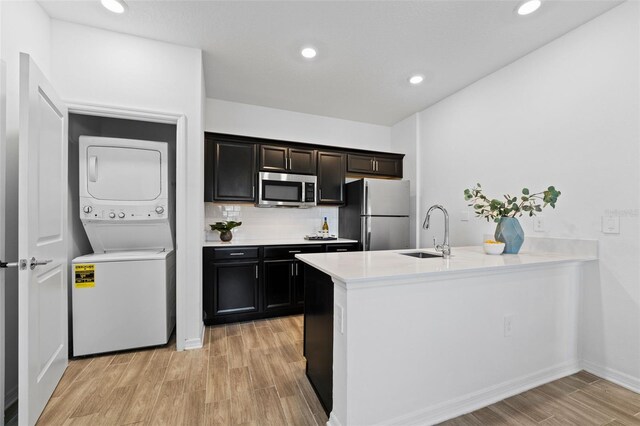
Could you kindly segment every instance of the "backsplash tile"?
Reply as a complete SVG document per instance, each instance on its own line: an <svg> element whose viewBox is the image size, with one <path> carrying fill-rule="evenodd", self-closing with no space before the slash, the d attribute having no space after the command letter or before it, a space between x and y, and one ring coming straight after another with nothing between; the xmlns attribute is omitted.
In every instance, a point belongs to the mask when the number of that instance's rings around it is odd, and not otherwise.
<svg viewBox="0 0 640 426"><path fill-rule="evenodd" d="M290 208L258 208L249 204L235 204L205 203L205 240L210 241L215 241L219 239L218 232L210 230L209 224L219 221L230 220L244 222L241 226L233 230L235 240L249 240L271 238L285 239L292 238L301 238L305 235L313 234L321 229L325 216L329 226L330 234L338 235L338 207L318 207L306 209Z"/></svg>

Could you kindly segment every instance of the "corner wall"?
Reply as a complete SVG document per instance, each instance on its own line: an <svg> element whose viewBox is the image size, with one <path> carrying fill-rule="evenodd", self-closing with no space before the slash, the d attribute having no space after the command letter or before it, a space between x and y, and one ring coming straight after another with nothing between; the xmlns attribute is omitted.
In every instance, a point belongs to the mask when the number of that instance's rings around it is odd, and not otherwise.
<svg viewBox="0 0 640 426"><path fill-rule="evenodd" d="M19 112L19 52L29 53L45 76L50 76L50 40L51 22L49 17L35 1L2 1L2 14L0 24L1 39L0 58L6 62L7 68L6 84L7 92L6 140L7 148L5 177L6 181L6 259L16 260L18 255L18 148ZM5 366L5 408L14 403L18 396L18 276L16 268L5 270L5 337L6 341Z"/></svg>
<svg viewBox="0 0 640 426"><path fill-rule="evenodd" d="M202 203L204 173L203 168L202 57L201 50L146 39L65 22L53 20L51 29L52 37L52 82L65 101L186 115L186 147L178 144L176 153L177 169L177 291L178 307L177 342L178 348L199 347L204 328L202 320L202 261L201 254L204 220L202 209L188 208ZM186 169L179 164L190 165Z"/></svg>
<svg viewBox="0 0 640 426"><path fill-rule="evenodd" d="M517 194L524 186L539 192L554 184L562 193L556 209L547 208L543 212L545 231L534 233L532 219L521 219L525 234L532 236L599 239L600 265L584 277L582 304L582 357L587 368L598 375L640 390L640 203L640 15L638 2L626 2L420 113L417 146L421 173L418 192L422 200L415 213L421 218L430 204L444 204L451 213L452 245L478 245L485 234L492 234L496 226L474 218L463 198L463 190L480 181L490 196L496 198L507 192ZM620 234L603 234L601 230L602 216L614 216L620 219ZM420 246L427 247L433 235L441 239L442 226L437 219L435 229L422 232ZM462 220L467 211L471 217L467 222Z"/></svg>

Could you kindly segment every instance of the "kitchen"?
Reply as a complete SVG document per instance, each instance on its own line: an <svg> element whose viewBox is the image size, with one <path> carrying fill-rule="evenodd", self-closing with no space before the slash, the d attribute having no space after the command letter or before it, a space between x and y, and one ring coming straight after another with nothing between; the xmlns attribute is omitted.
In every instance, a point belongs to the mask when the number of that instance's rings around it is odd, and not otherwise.
<svg viewBox="0 0 640 426"><path fill-rule="evenodd" d="M207 239L218 238L207 225L230 217L243 222L232 241L273 237L298 238L319 230L327 216L330 232L340 235L337 206L302 209L256 209L252 204L202 203L205 186L205 132L301 143L348 150L403 154L403 179L410 182L411 248L431 248L434 235L440 244L444 225L436 216L431 230L421 229L428 206L442 203L451 215L450 237L455 260L457 246L478 246L496 227L474 218L461 192L479 180L490 192L513 191L512 187L557 185L563 192L556 210L544 211L542 231L535 231L533 220L522 219L527 242L537 241L535 237L598 240L598 267L587 275L594 280L580 287L579 355L582 367L591 373L637 391L640 372L638 330L638 126L638 15L636 2L545 2L537 13L525 18L513 13L516 2L501 10L498 2L484 2L486 8L456 1L442 16L432 9L413 10L409 4L358 9L357 5L335 5L335 43L307 33L304 27L313 28L303 16L325 16L321 5L227 5L208 17L227 33L219 36L231 57L239 56L236 69L205 55L188 40L195 36L176 31L172 41L137 22L137 30L128 30L124 23L133 15L111 16L89 4L2 2L2 59L7 62L7 253L2 259L17 260L13 222L17 216L17 200L18 86L17 52L29 52L69 104L90 104L187 116L177 143L176 225L177 267L177 348L197 351L210 329L203 325L202 251ZM351 64L355 59L348 54L377 46L407 58L417 58L409 39L389 46L374 23L389 22L389 28L402 28L407 16L418 17L449 35L451 45L431 51L441 70L428 62L382 61L399 65L384 77L376 74L382 63L353 69L353 78L324 80L339 64ZM7 326L5 395L16 391L17 377L17 291L16 272L6 272ZM269 16L273 24L263 34L296 21L298 37L274 40L268 51L284 49L278 68L252 67L250 61L266 62L266 57L241 54L247 46L260 45L257 25ZM208 66L247 85L239 93L264 93L263 77L274 92L253 99L209 82ZM337 48L354 33L349 16L359 16L374 27L369 38L344 53ZM177 27L176 15L195 22L198 12L181 12L178 5L167 4L160 30ZM297 53L306 42L318 47L318 60L308 62ZM238 38L238 15L254 24ZM423 73L425 82L414 87L405 80L414 73ZM603 220L613 217L618 233L603 232ZM514 316L514 333L519 333L518 315ZM130 2L128 12L135 12L138 2ZM301 93L297 105L292 94Z"/></svg>

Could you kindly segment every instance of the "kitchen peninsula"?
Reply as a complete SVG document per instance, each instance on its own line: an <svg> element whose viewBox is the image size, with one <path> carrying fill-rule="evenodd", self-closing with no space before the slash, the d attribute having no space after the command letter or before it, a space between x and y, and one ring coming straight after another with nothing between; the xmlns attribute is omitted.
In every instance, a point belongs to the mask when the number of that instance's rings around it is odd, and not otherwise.
<svg viewBox="0 0 640 426"><path fill-rule="evenodd" d="M588 250L566 252L524 251L517 255L488 256L478 247L453 248L449 260L437 257L423 259L405 255L406 251L391 251L303 254L295 256L305 264L305 352L308 376L330 417L331 425L432 424L476 409L538 385L579 371L579 293L584 271L597 266L597 242L582 241Z"/></svg>

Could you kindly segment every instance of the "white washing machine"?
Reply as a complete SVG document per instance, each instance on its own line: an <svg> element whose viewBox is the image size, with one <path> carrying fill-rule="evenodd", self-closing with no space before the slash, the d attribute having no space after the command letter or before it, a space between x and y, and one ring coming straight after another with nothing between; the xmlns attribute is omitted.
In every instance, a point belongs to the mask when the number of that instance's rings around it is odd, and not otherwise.
<svg viewBox="0 0 640 426"><path fill-rule="evenodd" d="M73 259L74 281L72 291L73 313L73 353L77 356L122 350L140 347L159 345L167 343L175 324L175 252L159 250L115 252L99 254L91 254Z"/></svg>
<svg viewBox="0 0 640 426"><path fill-rule="evenodd" d="M173 224L173 180L171 150L166 142L80 136L79 173L80 217L94 253L74 258L72 276L73 355L77 356L159 345L167 343L175 325L175 262Z"/></svg>

